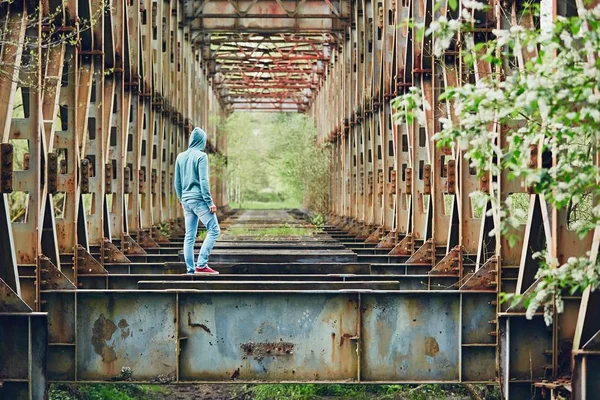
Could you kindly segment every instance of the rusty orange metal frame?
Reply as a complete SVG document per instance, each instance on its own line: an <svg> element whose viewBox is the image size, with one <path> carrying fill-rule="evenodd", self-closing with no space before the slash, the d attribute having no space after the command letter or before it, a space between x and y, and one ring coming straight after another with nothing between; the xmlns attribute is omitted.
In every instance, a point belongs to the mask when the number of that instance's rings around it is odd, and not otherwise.
<svg viewBox="0 0 600 400"><path fill-rule="evenodd" d="M498 366L493 376L505 398L517 399L571 391L573 399L588 399L599 390L600 328L598 293L590 292L565 295L565 310L548 330L539 316L527 321L523 308L499 303L496 292L529 293L538 283L535 278L538 265L531 257L534 251L545 250L560 261L589 252L597 260L600 237L599 230L581 239L570 229L570 216L503 175L494 182L489 175L479 179L460 152L437 148L433 141L441 117L453 118L453 105L439 100L441 87L476 81L489 72L503 72L481 62L474 69L462 63L461 45L446 54L442 62L431 57L433 39L416 42L417 32L403 23L409 18L427 24L440 15L454 16L444 0L436 8L433 0L242 0L160 0L120 1L64 0L57 15L43 2L18 0L0 3L1 35L0 173L0 294L0 327L7 336L15 329L25 333L0 347L0 383L26 388L27 398L38 398L46 377L38 361L44 359L47 328L44 310L69 310L86 275L104 276L109 265L144 258L166 240L158 225L168 226L175 237L181 233L182 213L172 191L175 155L186 147L187 135L193 126L202 126L209 136L209 152L226 155L226 135L216 134L221 119L233 111L302 111L314 117L320 143L332 151L329 222L354 238L385 250L385 257L402 257L404 270L425 269L432 278L447 274L461 282L474 281L495 287L487 305L496 309L486 323L492 327L486 341L455 342L462 361L459 376L474 376L480 358ZM489 236L499 216L495 209L476 211L468 194L478 189L490 190L493 182L501 199L518 194L529 202L528 218L517 233L522 240L513 249L498 231ZM459 37L456 43L490 40L492 27L508 28L518 21L532 27L535 22L516 2L490 1L477 39ZM424 124L393 124L390 100L412 86L418 89L432 106ZM227 206L227 187L220 164L210 177L217 204ZM75 333L72 337L51 341L54 362L75 351ZM27 208L15 222L9 219L9 192L24 194ZM30 355L13 374L7 372L13 359L4 357L13 346ZM72 40L44 45L52 25L73 35ZM188 359L179 372L188 380L205 378ZM549 4L553 16L576 12L570 1ZM364 321L362 337L380 344L376 328ZM27 142L27 150L17 161L24 169L17 170L12 143ZM403 381L398 375L380 376L374 371L363 377L372 381ZM532 147L531 162L541 164L542 154ZM524 68L529 52L518 58L516 68ZM359 375L345 369L333 378ZM467 310L463 294L457 294L462 312ZM12 111L22 103L22 114Z"/></svg>

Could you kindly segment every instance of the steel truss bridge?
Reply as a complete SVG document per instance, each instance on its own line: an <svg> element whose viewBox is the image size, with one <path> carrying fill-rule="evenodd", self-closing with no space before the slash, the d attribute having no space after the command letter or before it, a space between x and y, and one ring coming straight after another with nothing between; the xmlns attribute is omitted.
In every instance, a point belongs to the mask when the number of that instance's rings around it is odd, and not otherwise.
<svg viewBox="0 0 600 400"><path fill-rule="evenodd" d="M489 236L499 216L475 213L468 194L478 189L489 190L492 177L479 178L459 153L436 148L431 140L449 106L439 100L440 87L476 81L494 70L483 62L471 67L461 63L462 41L445 54L443 64L431 56L432 40L415 41L416 31L403 23L409 18L428 25L434 17L453 14L445 0L435 9L433 0L106 0L0 1L1 38L0 79L0 399L43 399L49 382L82 382L118 380L187 382L252 381L341 382L469 382L498 384L505 399L548 398L562 392L576 399L594 399L600 388L600 342L599 293L585 292L564 296L565 309L548 328L541 314L526 320L524 308L499 303L498 292L526 294L538 284L532 253L544 249L561 261L587 253L597 258L600 231L581 239L570 229L569 215L502 175L498 182L502 199L518 194L528 199L529 212L514 248L499 233ZM170 274L181 270L182 213L171 190L175 155L184 149L191 126L202 126L209 135L209 153L227 156L226 135L218 125L230 112L252 110L306 112L315 118L320 140L332 148L330 217L325 232L308 242L221 241L214 255L221 276L202 280ZM227 225L303 224L302 214L236 213L229 209L223 167L213 167L213 194ZM520 1L490 1L490 10L480 15L475 42L490 40L492 28L538 23L524 13ZM392 123L390 99L415 86L432 105L424 125ZM552 15L572 15L576 9L570 0L547 3ZM26 208L12 219L10 209L16 194L25 200ZM552 162L532 147L531 163ZM524 52L512 67L522 68L532 54Z"/></svg>

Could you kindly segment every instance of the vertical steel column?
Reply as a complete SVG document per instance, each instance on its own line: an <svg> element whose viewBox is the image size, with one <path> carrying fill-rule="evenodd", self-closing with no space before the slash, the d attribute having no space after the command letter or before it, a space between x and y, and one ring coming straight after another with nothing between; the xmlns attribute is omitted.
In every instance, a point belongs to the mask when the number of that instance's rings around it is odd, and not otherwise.
<svg viewBox="0 0 600 400"><path fill-rule="evenodd" d="M141 126L140 149L139 191L140 201L140 223L142 231L152 233L155 217L153 210L152 182L154 138L155 128L155 113L152 104L152 96L154 77L154 36L153 13L154 9L152 0L145 0L140 4L141 20L140 18L141 46L143 54L141 58L141 73L139 98L142 117ZM142 242L139 237L137 241Z"/></svg>
<svg viewBox="0 0 600 400"><path fill-rule="evenodd" d="M22 218L11 223L21 288L21 298L35 311L39 310L39 289L41 282L39 265L41 256L41 232L39 228L43 220L41 212L43 206L42 161L44 154L42 138L42 75L40 62L42 58L41 47L41 14L29 8L25 9L21 2L15 2L13 7L9 7L9 21L14 24L15 28L24 30L26 39L32 47L18 65L17 85L16 90L20 92L23 108L23 113L13 112L8 133L7 142L14 140L26 140L28 145L28 153L24 155L23 164L25 170L13 171L13 192L25 192L25 212ZM21 50L5 45L5 55L14 54L19 58ZM14 39L23 38L22 32L15 33ZM38 68L21 67L30 63ZM22 19L27 15L31 15L31 19Z"/></svg>
<svg viewBox="0 0 600 400"><path fill-rule="evenodd" d="M114 97L110 111L110 118L106 164L105 168L108 216L108 225L110 230L107 234L109 241L121 241L127 228L124 205L124 186L125 148L127 140L130 94L125 88L125 83L130 77L129 51L128 40L124 40L128 33L127 14L124 2L113 0L112 27L112 36L114 48L114 64L112 68L112 79L114 83Z"/></svg>
<svg viewBox="0 0 600 400"><path fill-rule="evenodd" d="M0 15L6 18L6 26L13 27L2 34L4 41L0 55L0 62L4 67L4 72L0 77L0 92L5 94L5 102L0 109L0 142L2 146L0 157L0 167L5 168L11 165L10 132L16 90L18 86L19 68L23 51L27 13L22 1L17 1L12 3L0 5ZM17 257L17 248L14 241L12 228L8 193L12 191L14 186L11 179L11 187L0 186L0 277L17 295L21 296L21 286L19 277L18 264L23 262L21 256ZM34 249L30 257L35 260L36 253Z"/></svg>
<svg viewBox="0 0 600 400"><path fill-rule="evenodd" d="M373 194L373 223L372 232L367 241L377 243L382 236L384 197L385 176L384 172L385 168L384 152L385 134L385 128L384 113L385 109L383 96L384 94L383 84L384 58L384 27L385 21L383 0L376 0L371 2L371 24L372 69L370 80L372 84L370 98L372 113L371 127L373 168L372 172Z"/></svg>
<svg viewBox="0 0 600 400"><path fill-rule="evenodd" d="M396 159L398 169L396 199L396 223L399 239L404 239L409 233L411 221L412 190L411 159L409 148L409 124L396 125L397 148ZM412 14L412 0L401 0L396 5L396 40L395 51L396 55L395 62L395 87L398 94L403 93L406 88L412 85L412 58L410 54L412 49L412 29L405 23Z"/></svg>
<svg viewBox="0 0 600 400"><path fill-rule="evenodd" d="M50 184L50 174L56 174L56 188L49 188L50 199L53 207L55 227L51 227L55 234L60 256L67 256L76 262L66 262L62 271L72 282L76 282L77 219L79 210L80 192L78 184L79 176L79 149L80 141L76 128L79 121L78 115L79 107L78 101L79 79L79 58L77 52L77 48L69 43L65 43L64 64L58 100L58 121L53 118L56 114L44 115L46 127L54 119L53 135L48 142L48 153L56 155L58 171L48 170L48 179ZM66 19L64 27L77 30L77 26L73 18L77 13L75 4L67 4L73 7L66 10L66 17L71 16L72 20ZM58 259L56 263L60 268L62 263Z"/></svg>
<svg viewBox="0 0 600 400"><path fill-rule="evenodd" d="M428 133L431 129L431 113L426 110L426 120L421 122L415 121L410 130L409 140L412 145L412 153L413 161L411 165L413 206L412 211L412 228L411 232L414 249L418 248L423 242L431 237L431 165L429 137ZM432 88L431 77L432 70L431 59L431 38L424 38L423 40L414 42L413 61L413 84L419 88L424 98L430 101ZM425 24L431 21L431 5L429 0L413 1L413 17L416 24ZM416 37L418 28L414 28L412 37Z"/></svg>
<svg viewBox="0 0 600 400"><path fill-rule="evenodd" d="M376 174L375 167L375 146L376 126L373 114L374 110L373 104L374 82L373 83L375 59L374 61L374 40L375 42L373 4L373 0L362 0L363 6L364 34L365 59L364 80L365 88L362 101L364 117L363 129L364 135L363 148L365 160L364 179L365 184L364 197L364 208L365 212L363 229L358 236L364 239L368 237L375 221Z"/></svg>
<svg viewBox="0 0 600 400"><path fill-rule="evenodd" d="M382 57L383 73L381 123L383 133L382 148L384 160L383 207L383 228L388 231L394 230L389 239L393 240L384 245L396 244L397 234L395 221L396 205L396 192L398 168L396 161L397 147L397 138L395 126L393 122L390 101L395 95L395 85L393 81L394 57L397 19L395 10L396 6L396 0L384 0L382 4L383 22L383 42Z"/></svg>
<svg viewBox="0 0 600 400"><path fill-rule="evenodd" d="M125 156L125 165L123 170L124 178L124 193L127 224L127 229L124 233L137 238L142 228L140 207L141 201L140 189L141 149L143 136L144 112L144 99L140 96L141 86L141 62L146 56L141 41L142 28L141 23L141 5L139 1L128 3L126 7L127 11L128 42L130 49L136 49L130 53L130 76L125 85L130 97L129 115L124 148ZM129 236L130 245L133 239Z"/></svg>

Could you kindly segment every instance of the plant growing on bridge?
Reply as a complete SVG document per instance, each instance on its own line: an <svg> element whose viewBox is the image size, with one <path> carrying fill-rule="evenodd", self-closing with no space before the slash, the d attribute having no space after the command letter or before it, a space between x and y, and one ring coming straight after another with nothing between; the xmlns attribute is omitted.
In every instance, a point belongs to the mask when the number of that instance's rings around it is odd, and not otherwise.
<svg viewBox="0 0 600 400"><path fill-rule="evenodd" d="M64 45L79 46L82 41L81 34L92 29L94 25L110 11L109 0L100 0L94 6L90 18L82 18L75 20L68 20L68 11L60 5L54 8L49 4L41 2L27 13L13 7L14 0L0 0L0 6L10 10L0 18L0 45L5 48L4 58L0 64L0 80L7 80L15 82L20 86L46 91L53 91L57 77L38 78L43 77L46 64L52 62L51 57L52 50ZM76 55L72 54L65 57L64 63L68 64ZM38 26L42 27L41 32L38 37Z"/></svg>
<svg viewBox="0 0 600 400"><path fill-rule="evenodd" d="M570 227L583 238L600 228L600 207L596 200L600 194L600 169L598 160L600 139L600 60L596 57L600 50L600 7L579 10L579 16L570 18L558 17L553 24L543 23L543 30L516 25L507 30L493 30L494 40L477 42L473 28L478 22L474 15L487 6L476 2L463 0L459 20L449 20L444 16L430 24L425 33L434 37L433 55L439 59L446 56L445 50L454 44L456 35L461 35L463 62L472 66L486 64L491 66L491 74L482 74L476 82L446 88L439 99L452 105L452 113L441 119L442 129L434 137L439 147L450 147L466 158L480 175L487 174L493 177L490 192L472 194L483 204L491 203L500 223L496 228L514 244L517 239L512 229L522 223L524 211L514 207L510 199L501 202L497 180L502 173L543 197L547 203L567 213ZM571 294L587 289L596 290L600 284L600 265L594 254L568 258L561 266L559 260L547 253L535 255L542 260L536 276L538 283L529 297L506 295L516 302L524 300L529 318L543 305L547 324L551 324L554 305L559 313L563 308L561 293L567 289ZM398 123L424 121L426 109L432 106L426 102L418 88L411 88L393 101ZM542 158L541 166L531 162L530 151L536 148ZM515 60L521 60L516 68L503 68Z"/></svg>

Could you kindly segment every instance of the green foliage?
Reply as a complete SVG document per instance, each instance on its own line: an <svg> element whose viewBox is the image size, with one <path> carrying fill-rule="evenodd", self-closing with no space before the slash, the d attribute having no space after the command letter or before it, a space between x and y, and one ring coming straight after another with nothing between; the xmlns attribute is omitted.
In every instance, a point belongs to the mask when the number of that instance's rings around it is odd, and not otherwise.
<svg viewBox="0 0 600 400"><path fill-rule="evenodd" d="M260 228L229 228L224 235L228 237L236 237L243 236L252 237L258 240L272 240L283 237L304 237L313 235L316 231L311 228L307 228L291 226L280 226L282 227Z"/></svg>
<svg viewBox="0 0 600 400"><path fill-rule="evenodd" d="M487 175L493 183L490 192L471 194L478 207L490 205L500 224L491 235L504 234L513 245L519 239L514 233L525 222L530 199L527 194L513 195L501 202L496 182L501 175L520 183L525 191L529 187L542 196L545 202L566 214L568 229L576 231L582 239L600 227L600 205L594 200L600 197L598 154L600 150L598 135L600 127L600 60L597 55L600 49L600 5L592 9L578 9L578 16L570 18L558 17L553 26L545 26L543 30L514 25L510 30L494 29L494 40L477 43L470 27L477 23L471 11L461 12L462 20L448 20L444 16L432 22L425 33L434 37L434 55L441 58L459 33L466 64L474 65L483 62L499 69L508 60L525 60L507 74L494 72L480 77L475 84L467 83L457 87L446 87L440 98L453 104L453 114L440 118L443 128L434 138L439 146L453 148L467 159L480 176ZM571 293L587 289L596 290L600 285L600 262L589 255L559 259L559 255L545 254L536 277L540 282L526 301L528 317L532 316L539 306L544 306L546 322L551 323L553 310L562 311L562 291L567 290ZM418 88L409 88L408 92L394 100L395 116L400 123L424 122L426 110L431 108ZM533 148L544 157L543 165L530 162L530 154ZM466 7L472 10L485 10L486 4L473 1ZM539 12L534 6L530 12Z"/></svg>
<svg viewBox="0 0 600 400"><path fill-rule="evenodd" d="M325 223L325 218L323 214L319 213L311 219L311 223L316 227L320 229L322 229Z"/></svg>
<svg viewBox="0 0 600 400"><path fill-rule="evenodd" d="M290 209L295 209L299 208L303 205L295 199L290 199L280 202L270 202L250 201L246 201L242 203L230 202L229 206L235 209L250 210L267 210Z"/></svg>
<svg viewBox="0 0 600 400"><path fill-rule="evenodd" d="M197 235L196 238L196 239L200 240L204 240L206 237L208 232L205 230L200 230Z"/></svg>
<svg viewBox="0 0 600 400"><path fill-rule="evenodd" d="M399 399L428 400L451 398L455 399L470 398L464 386L447 384L397 385L332 384L264 384L243 386L243 391L247 397L240 397L236 394L233 398L250 398L254 400L295 400L346 399L393 400ZM51 384L49 394L49 400L160 400L173 398L173 387L156 385L116 384L85 384L81 385ZM481 393L482 398L489 400L498 399L498 387L493 386L474 388ZM221 392L215 391L215 395L219 398L224 398ZM206 395L205 391L201 392Z"/></svg>
<svg viewBox="0 0 600 400"><path fill-rule="evenodd" d="M165 393L166 388L156 385L115 384L89 384L77 385L51 384L49 391L49 400L147 400L155 398L155 395Z"/></svg>
<svg viewBox="0 0 600 400"><path fill-rule="evenodd" d="M166 238L170 238L171 234L171 228L169 222L160 222L157 227L161 234L165 236Z"/></svg>
<svg viewBox="0 0 600 400"><path fill-rule="evenodd" d="M329 151L318 147L315 140L316 131L312 120L303 115L297 114L233 113L222 128L228 135L228 161L230 202L243 205L248 202L278 203L291 202L294 206L302 204L313 210L323 212L327 205L329 189L328 181L329 161Z"/></svg>
<svg viewBox="0 0 600 400"><path fill-rule="evenodd" d="M417 386L411 385L364 385L360 384L352 385L326 384L271 384L269 385L257 385L252 389L253 399L258 400L315 400L328 398L349 399L362 399L385 400L400 399L423 400L436 400L446 398L458 394L465 394L465 389L458 385L421 385Z"/></svg>

